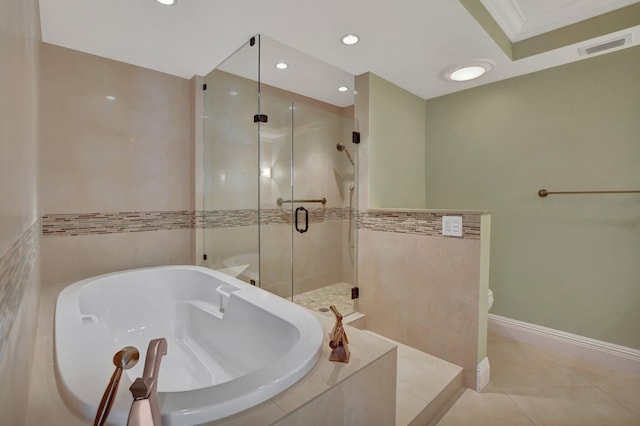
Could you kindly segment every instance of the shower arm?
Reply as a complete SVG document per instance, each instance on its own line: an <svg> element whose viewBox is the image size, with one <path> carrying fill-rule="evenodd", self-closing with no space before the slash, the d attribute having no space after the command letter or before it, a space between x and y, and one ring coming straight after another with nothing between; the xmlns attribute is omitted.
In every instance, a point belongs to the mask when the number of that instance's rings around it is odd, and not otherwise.
<svg viewBox="0 0 640 426"><path fill-rule="evenodd" d="M346 147L344 149L345 154L347 155L348 159L352 165L353 166L355 167L355 163Z"/></svg>

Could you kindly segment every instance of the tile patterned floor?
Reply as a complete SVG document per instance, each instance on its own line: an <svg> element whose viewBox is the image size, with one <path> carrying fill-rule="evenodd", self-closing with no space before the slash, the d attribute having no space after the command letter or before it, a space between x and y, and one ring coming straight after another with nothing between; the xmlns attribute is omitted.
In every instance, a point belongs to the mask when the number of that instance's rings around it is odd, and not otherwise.
<svg viewBox="0 0 640 426"><path fill-rule="evenodd" d="M351 291L352 285L347 283L340 282L307 292L298 295L294 295L293 302L315 311L323 313L324 315L333 317L333 313L327 309L331 304L335 305L339 312L344 316L354 312L354 303L351 297Z"/></svg>
<svg viewBox="0 0 640 426"><path fill-rule="evenodd" d="M488 355L491 365L491 384L480 393L467 389L437 425L442 426L540 425L595 426L640 426L640 376L612 370L590 362L548 351L489 333L488 346Z"/></svg>

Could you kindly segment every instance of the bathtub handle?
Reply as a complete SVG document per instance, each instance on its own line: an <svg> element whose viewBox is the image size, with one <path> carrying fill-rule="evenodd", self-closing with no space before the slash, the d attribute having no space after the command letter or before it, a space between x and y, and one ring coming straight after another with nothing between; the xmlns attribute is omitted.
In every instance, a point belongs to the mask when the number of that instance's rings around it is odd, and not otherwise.
<svg viewBox="0 0 640 426"><path fill-rule="evenodd" d="M302 207L298 207L295 212L295 227L298 232L303 233L307 232L308 230L309 222L308 215L308 211L306 208ZM298 213L302 210L305 214L305 227L306 228L302 229L299 227L298 217Z"/></svg>

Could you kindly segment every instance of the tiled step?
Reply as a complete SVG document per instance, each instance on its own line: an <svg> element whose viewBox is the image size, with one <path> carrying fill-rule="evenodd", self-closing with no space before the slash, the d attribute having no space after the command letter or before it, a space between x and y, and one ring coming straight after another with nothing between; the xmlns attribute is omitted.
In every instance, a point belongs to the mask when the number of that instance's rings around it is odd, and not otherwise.
<svg viewBox="0 0 640 426"><path fill-rule="evenodd" d="M367 331L383 339L389 340L397 345L397 375L396 426L424 426L436 423L455 402L464 390L463 381L463 368L377 334Z"/></svg>

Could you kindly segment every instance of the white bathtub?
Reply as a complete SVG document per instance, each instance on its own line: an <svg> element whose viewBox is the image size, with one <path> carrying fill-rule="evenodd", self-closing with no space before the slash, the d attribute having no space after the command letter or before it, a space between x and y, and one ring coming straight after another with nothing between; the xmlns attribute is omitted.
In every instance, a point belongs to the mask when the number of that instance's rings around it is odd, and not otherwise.
<svg viewBox="0 0 640 426"><path fill-rule="evenodd" d="M103 392L115 367L112 363L113 354L125 346L135 346L140 352L140 360L136 366L123 374L116 401L109 416L109 424L125 424L132 399L129 387L135 378L141 376L148 342L153 338L165 337L168 342L168 354L162 358L159 376L158 395L164 425L190 425L208 422L228 416L258 404L281 392L303 377L317 362L323 335L319 322L311 313L293 303L219 272L202 267L188 266L168 266L133 270L103 275L78 282L64 289L58 297L55 316L55 364L58 389L70 409L90 419L94 417Z"/></svg>

